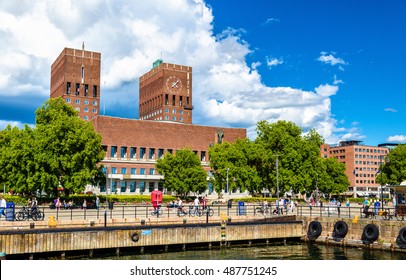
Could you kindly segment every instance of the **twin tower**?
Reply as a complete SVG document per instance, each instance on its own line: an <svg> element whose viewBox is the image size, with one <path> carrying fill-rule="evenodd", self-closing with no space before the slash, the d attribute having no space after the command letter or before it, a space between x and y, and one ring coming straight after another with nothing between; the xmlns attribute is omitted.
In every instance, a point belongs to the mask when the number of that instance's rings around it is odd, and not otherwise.
<svg viewBox="0 0 406 280"><path fill-rule="evenodd" d="M192 67L166 63L159 59L153 63L152 69L139 78L139 120L150 120L167 121L192 124ZM79 113L79 117L85 120L91 120L100 114L100 84L101 62L101 53L84 50L84 44L81 50L77 49L65 48L51 66L50 98L61 97L68 103L72 105Z"/></svg>

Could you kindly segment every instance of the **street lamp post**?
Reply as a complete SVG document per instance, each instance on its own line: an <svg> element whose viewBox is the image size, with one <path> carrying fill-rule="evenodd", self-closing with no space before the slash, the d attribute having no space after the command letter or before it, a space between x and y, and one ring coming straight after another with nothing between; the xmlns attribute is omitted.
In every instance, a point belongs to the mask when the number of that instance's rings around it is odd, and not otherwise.
<svg viewBox="0 0 406 280"><path fill-rule="evenodd" d="M227 168L226 171L227 171L226 180L226 193L228 193L229 187L229 181L228 176L229 168Z"/></svg>
<svg viewBox="0 0 406 280"><path fill-rule="evenodd" d="M384 204L383 189L383 177L381 176L383 176L382 172L383 174L382 169L382 159L383 155L381 155L380 158L380 171L381 187L381 202L382 210L384 210Z"/></svg>
<svg viewBox="0 0 406 280"><path fill-rule="evenodd" d="M277 198L279 201L279 154L274 155L276 158L276 180L277 194Z"/></svg>

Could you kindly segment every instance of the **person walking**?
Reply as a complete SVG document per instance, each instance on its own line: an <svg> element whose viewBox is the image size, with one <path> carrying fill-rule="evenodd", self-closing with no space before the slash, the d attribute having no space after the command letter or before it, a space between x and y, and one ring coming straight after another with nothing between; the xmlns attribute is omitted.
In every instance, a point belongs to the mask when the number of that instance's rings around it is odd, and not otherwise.
<svg viewBox="0 0 406 280"><path fill-rule="evenodd" d="M202 199L202 209L205 210L207 206L207 196L205 195Z"/></svg>
<svg viewBox="0 0 406 280"><path fill-rule="evenodd" d="M4 216L6 217L5 210L7 206L6 200L5 200L3 196L0 196L0 219L2 214Z"/></svg>
<svg viewBox="0 0 406 280"><path fill-rule="evenodd" d="M194 209L195 207L194 211L194 215L196 215L198 211L200 201L199 200L198 196L197 195L194 201Z"/></svg>
<svg viewBox="0 0 406 280"><path fill-rule="evenodd" d="M99 209L100 198L97 196L96 197L96 202L95 200L96 205L96 209Z"/></svg>

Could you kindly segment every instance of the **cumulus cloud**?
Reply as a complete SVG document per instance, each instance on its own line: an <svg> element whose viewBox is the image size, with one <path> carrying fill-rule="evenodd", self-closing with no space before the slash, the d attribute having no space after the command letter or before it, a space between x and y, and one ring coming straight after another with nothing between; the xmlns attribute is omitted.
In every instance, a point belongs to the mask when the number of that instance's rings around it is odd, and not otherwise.
<svg viewBox="0 0 406 280"><path fill-rule="evenodd" d="M348 64L342 59L334 56L335 54L334 52L329 54L326 52L321 52L321 54L319 58L317 60L327 64L334 65L339 64L344 65ZM341 69L343 70L342 66Z"/></svg>
<svg viewBox="0 0 406 280"><path fill-rule="evenodd" d="M193 66L193 119L196 124L247 128L250 137L254 139L256 123L261 120L276 121L281 119L292 121L306 130L316 128L329 143L335 143L346 133L353 133L337 127L337 122L331 114L331 96L337 94L341 80L337 80L332 84L321 83L314 90L306 90L289 87L269 87L263 84L258 68L260 62L247 63L247 56L254 52L249 43L243 40L244 30L229 28L218 34L213 34L213 13L203 0L165 0L134 1L118 0L113 2L101 0L63 0L56 2L52 0L27 1L0 1L0 52L2 56L0 63L0 96L36 96L44 98L49 96L50 65L65 47L80 48L85 41L85 49L102 52L101 95L101 110L107 114L119 116L124 112L138 111L138 78L152 67L152 62L161 57L166 62ZM333 65L346 65L344 61L333 54L322 53L318 60ZM283 59L268 57L266 66L273 67L283 63ZM271 17L267 23L280 21Z"/></svg>
<svg viewBox="0 0 406 280"><path fill-rule="evenodd" d="M267 62L267 66L271 69L271 68L280 64L283 64L284 63L283 59L274 58L266 57Z"/></svg>
<svg viewBox="0 0 406 280"><path fill-rule="evenodd" d="M406 143L406 135L393 135L395 136L391 136L387 138L387 141L390 142L402 143Z"/></svg>

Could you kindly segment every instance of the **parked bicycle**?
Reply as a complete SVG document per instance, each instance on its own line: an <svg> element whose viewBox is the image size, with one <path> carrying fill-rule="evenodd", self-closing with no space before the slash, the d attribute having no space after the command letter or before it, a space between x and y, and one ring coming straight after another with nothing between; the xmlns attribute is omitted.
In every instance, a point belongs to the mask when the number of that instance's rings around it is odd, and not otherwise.
<svg viewBox="0 0 406 280"><path fill-rule="evenodd" d="M35 221L42 220L44 220L45 214L40 209L36 207L32 208L28 208L24 206L23 206L21 210L15 214L15 219L18 221L22 221L32 219Z"/></svg>
<svg viewBox="0 0 406 280"><path fill-rule="evenodd" d="M197 216L204 216L208 215L209 216L213 216L214 214L214 210L209 207L204 207L206 208L199 208L199 210L197 212Z"/></svg>
<svg viewBox="0 0 406 280"><path fill-rule="evenodd" d="M261 214L266 215L270 214L271 213L271 209L269 207L265 207L261 206L260 207L256 207L255 210L255 215Z"/></svg>

